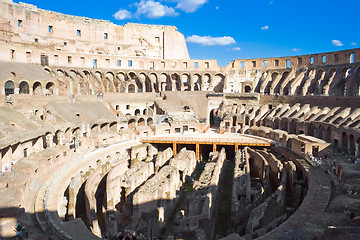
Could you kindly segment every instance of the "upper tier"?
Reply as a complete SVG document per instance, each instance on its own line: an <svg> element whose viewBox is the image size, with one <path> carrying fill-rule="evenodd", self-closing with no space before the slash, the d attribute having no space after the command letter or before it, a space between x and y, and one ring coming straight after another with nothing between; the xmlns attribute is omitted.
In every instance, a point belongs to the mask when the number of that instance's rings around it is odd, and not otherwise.
<svg viewBox="0 0 360 240"><path fill-rule="evenodd" d="M176 27L172 26L148 25L129 23L123 26L116 25L108 21L68 15L40 9L33 5L22 3L14 3L10 0L0 0L0 41L10 42L24 44L35 44L39 47L55 50L89 54L98 54L114 55L126 57L137 57L163 59L189 59L189 56L184 36L178 32Z"/></svg>

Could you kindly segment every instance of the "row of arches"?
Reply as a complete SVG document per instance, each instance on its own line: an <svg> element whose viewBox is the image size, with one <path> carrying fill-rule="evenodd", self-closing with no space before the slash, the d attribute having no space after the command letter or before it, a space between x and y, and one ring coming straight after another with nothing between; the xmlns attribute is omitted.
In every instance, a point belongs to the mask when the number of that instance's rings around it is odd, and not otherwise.
<svg viewBox="0 0 360 240"><path fill-rule="evenodd" d="M18 94L22 94L43 95L54 95L56 87L54 82L49 81L44 84L39 81L36 81L30 85L28 81L22 81L17 84L12 80L7 80L4 85L4 91L5 95Z"/></svg>
<svg viewBox="0 0 360 240"><path fill-rule="evenodd" d="M297 70L292 69L292 70L279 71L275 70L264 73L259 80L255 92L267 94L294 95L323 95L346 96L358 96L360 93L360 66L352 64L347 66L340 67L320 68L307 69L305 68Z"/></svg>
<svg viewBox="0 0 360 240"><path fill-rule="evenodd" d="M68 70L58 69L52 70L46 67L45 70L60 82L59 94L93 94L103 92L126 92L130 93L141 92L179 91L202 91L213 90L219 92L223 91L225 84L225 76L220 73L213 74L207 73L202 74L198 73L167 73L163 72L159 73L152 72L148 73L142 72L137 73L133 71L127 72L111 72L113 71L102 72L99 70L92 71L88 70L78 70L74 69Z"/></svg>

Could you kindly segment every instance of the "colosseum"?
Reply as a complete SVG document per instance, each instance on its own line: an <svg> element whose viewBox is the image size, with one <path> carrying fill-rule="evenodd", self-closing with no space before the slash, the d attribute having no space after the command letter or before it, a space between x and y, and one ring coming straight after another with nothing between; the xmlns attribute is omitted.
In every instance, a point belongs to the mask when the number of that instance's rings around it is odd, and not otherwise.
<svg viewBox="0 0 360 240"><path fill-rule="evenodd" d="M73 16L40 9L33 5L0 0L0 187L0 239L169 239L222 239L226 240L273 239L360 239L360 103L358 98L360 89L360 48L300 56L233 60L225 67L220 67L216 60L198 60L190 59L184 36L173 26L133 24L116 25L108 21Z"/></svg>

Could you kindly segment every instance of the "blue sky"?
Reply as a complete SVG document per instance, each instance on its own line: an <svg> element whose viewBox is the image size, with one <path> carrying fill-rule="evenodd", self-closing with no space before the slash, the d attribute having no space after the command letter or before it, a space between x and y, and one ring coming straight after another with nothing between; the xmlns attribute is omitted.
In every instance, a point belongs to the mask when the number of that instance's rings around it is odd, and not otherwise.
<svg viewBox="0 0 360 240"><path fill-rule="evenodd" d="M129 22L148 24L175 25L186 38L190 57L194 59L216 59L220 66L224 66L233 59L289 56L341 50L360 47L360 29L358 13L360 6L359 0L257 0L137 0L133 1L123 0L92 1L88 0L63 0L59 1L39 0L21 0L24 2L36 5L40 8L68 14L108 20L116 24L123 25Z"/></svg>

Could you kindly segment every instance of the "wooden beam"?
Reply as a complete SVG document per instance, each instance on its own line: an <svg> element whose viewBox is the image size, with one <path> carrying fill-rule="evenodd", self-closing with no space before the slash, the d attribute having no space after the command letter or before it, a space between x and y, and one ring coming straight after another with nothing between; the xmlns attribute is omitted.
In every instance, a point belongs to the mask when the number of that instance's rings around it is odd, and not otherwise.
<svg viewBox="0 0 360 240"><path fill-rule="evenodd" d="M176 156L177 152L177 146L176 142L173 142L173 155Z"/></svg>
<svg viewBox="0 0 360 240"><path fill-rule="evenodd" d="M198 162L200 159L200 154L199 143L196 143L196 156Z"/></svg>

